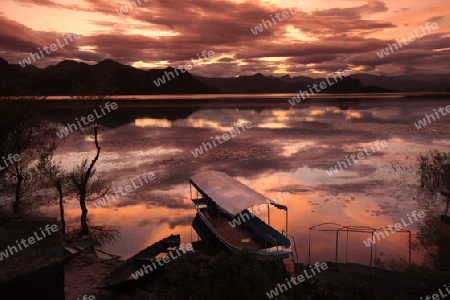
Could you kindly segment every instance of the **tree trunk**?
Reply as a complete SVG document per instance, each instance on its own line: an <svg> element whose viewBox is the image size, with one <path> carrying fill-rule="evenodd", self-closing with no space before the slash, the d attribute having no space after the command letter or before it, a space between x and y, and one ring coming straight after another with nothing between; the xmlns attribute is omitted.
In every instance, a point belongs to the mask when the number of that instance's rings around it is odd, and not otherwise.
<svg viewBox="0 0 450 300"><path fill-rule="evenodd" d="M15 189L15 200L13 203L13 213L20 214L20 196L21 186L23 181L23 177L20 175L17 176L17 181Z"/></svg>
<svg viewBox="0 0 450 300"><path fill-rule="evenodd" d="M65 232L65 222L64 213L63 198L63 194L62 187L58 187L59 199L60 218L61 220L61 232L64 236Z"/></svg>
<svg viewBox="0 0 450 300"><path fill-rule="evenodd" d="M87 186L96 162L98 159L100 154L101 148L98 143L98 125L94 125L94 140L97 151L96 155L88 168L84 177L84 181L81 183L80 188L80 206L82 211L81 220L81 228L82 226L81 234L89 234L89 230L87 224L87 215L88 211L86 207L86 188Z"/></svg>
<svg viewBox="0 0 450 300"><path fill-rule="evenodd" d="M81 235L88 234L89 234L89 229L87 223L87 215L88 211L86 205L86 192L84 188L80 191L80 206L82 211L81 218Z"/></svg>

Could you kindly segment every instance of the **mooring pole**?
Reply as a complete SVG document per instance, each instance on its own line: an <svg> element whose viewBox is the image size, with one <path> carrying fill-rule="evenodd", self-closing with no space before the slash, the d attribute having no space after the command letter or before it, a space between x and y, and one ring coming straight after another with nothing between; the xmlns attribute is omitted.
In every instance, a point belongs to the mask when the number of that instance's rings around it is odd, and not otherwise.
<svg viewBox="0 0 450 300"><path fill-rule="evenodd" d="M409 266L411 269L411 231L409 231Z"/></svg>
<svg viewBox="0 0 450 300"><path fill-rule="evenodd" d="M336 233L336 242L335 257L335 262L337 265L338 255L338 240L339 230L337 230Z"/></svg>
<svg viewBox="0 0 450 300"><path fill-rule="evenodd" d="M370 259L370 267L372 267L373 253L373 244L371 244ZM373 232L372 230L372 239L374 242Z"/></svg>
<svg viewBox="0 0 450 300"><path fill-rule="evenodd" d="M288 234L288 209L286 206L286 231Z"/></svg>
<svg viewBox="0 0 450 300"><path fill-rule="evenodd" d="M348 234L349 231L347 227L347 234L346 249L346 265L348 262L348 238L349 232Z"/></svg>
<svg viewBox="0 0 450 300"><path fill-rule="evenodd" d="M309 240L308 255L308 265L310 265L310 261L311 247L311 237L312 229L310 228Z"/></svg>

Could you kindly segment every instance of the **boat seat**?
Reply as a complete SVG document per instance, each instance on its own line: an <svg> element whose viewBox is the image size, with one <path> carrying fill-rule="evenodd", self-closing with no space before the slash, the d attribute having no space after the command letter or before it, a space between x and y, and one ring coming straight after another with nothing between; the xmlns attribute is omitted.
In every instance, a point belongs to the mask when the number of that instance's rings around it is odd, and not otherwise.
<svg viewBox="0 0 450 300"><path fill-rule="evenodd" d="M292 245L289 239L270 226L268 225L256 216L247 221L243 223L246 227L256 234L259 237L267 242L268 246L272 247L277 246L282 246L288 248ZM245 210L241 213L243 214L247 213L250 214L249 210Z"/></svg>
<svg viewBox="0 0 450 300"><path fill-rule="evenodd" d="M284 236L280 233L268 225L258 217L254 216L254 217L247 221L243 223L246 227L256 234L259 238L266 241L268 247L281 246L290 247L290 243L289 239ZM247 213L250 214L249 210L245 210L241 213L243 214Z"/></svg>

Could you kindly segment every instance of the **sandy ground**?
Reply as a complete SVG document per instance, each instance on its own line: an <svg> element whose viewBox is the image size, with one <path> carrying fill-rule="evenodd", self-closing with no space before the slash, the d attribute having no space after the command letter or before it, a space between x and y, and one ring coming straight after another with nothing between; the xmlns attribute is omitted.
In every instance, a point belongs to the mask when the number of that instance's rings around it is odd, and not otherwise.
<svg viewBox="0 0 450 300"><path fill-rule="evenodd" d="M66 299L81 299L85 295L89 296L93 295L96 300L111 299L125 300L144 299L167 299L163 295L172 289L177 287L177 283L187 277L196 278L200 276L205 276L205 270L210 269L212 265L212 257L197 253L186 254L170 263L165 266L166 273L150 276L139 285L122 292L100 290L94 288L104 277L122 262L120 259L99 259L93 251L88 251L66 263L65 270L65 285Z"/></svg>
<svg viewBox="0 0 450 300"><path fill-rule="evenodd" d="M94 295L98 299L105 299L101 291L94 289L94 286L100 282L100 280L121 263L116 259L102 260L97 258L97 256L92 252L84 253L78 257L65 263L65 285L66 299L80 299L85 295Z"/></svg>

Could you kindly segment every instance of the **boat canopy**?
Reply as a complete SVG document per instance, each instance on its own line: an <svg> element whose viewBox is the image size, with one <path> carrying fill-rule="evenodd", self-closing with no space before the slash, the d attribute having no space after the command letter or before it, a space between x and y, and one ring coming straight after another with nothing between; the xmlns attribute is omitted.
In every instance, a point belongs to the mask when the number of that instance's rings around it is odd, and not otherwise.
<svg viewBox="0 0 450 300"><path fill-rule="evenodd" d="M191 176L190 181L202 195L206 196L216 203L222 209L234 217L235 217L244 210L255 205L266 204L268 203L280 209L287 210L286 206L278 204L278 203L266 198L266 197L222 172L216 171L204 171Z"/></svg>

